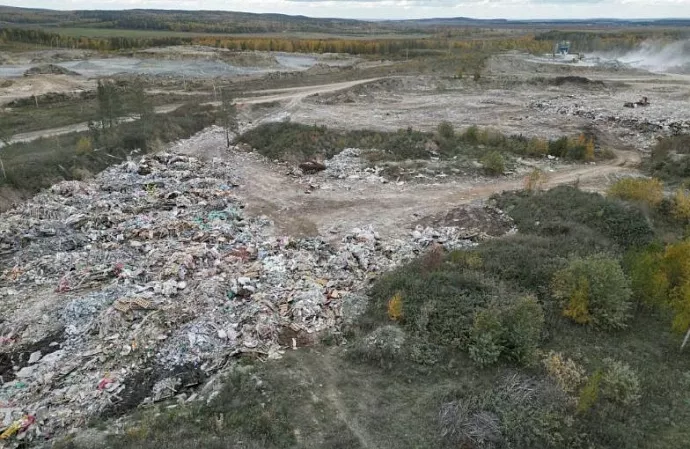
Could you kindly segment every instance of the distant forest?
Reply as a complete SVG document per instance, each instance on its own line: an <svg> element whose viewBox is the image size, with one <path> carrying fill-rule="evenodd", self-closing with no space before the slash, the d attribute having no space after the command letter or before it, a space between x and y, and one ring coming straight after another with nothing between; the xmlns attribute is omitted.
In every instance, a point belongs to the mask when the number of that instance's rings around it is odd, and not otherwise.
<svg viewBox="0 0 690 449"><path fill-rule="evenodd" d="M546 21L513 21L497 19L483 20L458 17L454 18L385 21L370 21L329 18L315 18L277 14L260 14L226 11L196 11L148 10L142 9L118 11L60 11L0 6L0 25L55 27L121 29L228 34L305 32L347 35L418 33L436 33L459 27L508 28L522 28L544 30L552 28L578 30L587 29L592 30L650 28L690 28L690 19L671 19L638 21L602 19L583 21L566 21L562 20Z"/></svg>
<svg viewBox="0 0 690 449"><path fill-rule="evenodd" d="M560 31L553 31L541 22L520 22L500 20L477 20L461 18L378 22L341 19L323 19L275 14L257 14L233 12L137 10L119 11L54 11L0 6L0 44L20 43L55 48L71 48L109 52L175 45L202 45L238 51L273 51L315 53L339 53L406 58L428 54L453 53L463 55L475 67L491 53L513 50L542 54L551 52L555 41L568 40L573 42L572 51L582 52L631 49L650 38L672 40L690 37L690 20L650 21L657 25L637 26L643 22L618 21L568 22L556 21L549 23Z"/></svg>
<svg viewBox="0 0 690 449"><path fill-rule="evenodd" d="M402 28L375 22L343 19L319 19L300 16L293 16L278 14L259 14L223 11L171 11L149 10L105 11L57 11L6 7L0 6L0 24L5 23L25 26L32 25L63 27L127 29L229 34L244 33L312 32L321 33L358 34L394 32L400 32ZM410 32L418 31L411 27L403 27Z"/></svg>

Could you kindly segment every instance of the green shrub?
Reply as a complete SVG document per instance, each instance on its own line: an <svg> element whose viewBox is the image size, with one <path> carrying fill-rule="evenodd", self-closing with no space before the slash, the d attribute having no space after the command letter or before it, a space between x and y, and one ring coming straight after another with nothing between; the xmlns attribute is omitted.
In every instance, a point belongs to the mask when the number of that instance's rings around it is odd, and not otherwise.
<svg viewBox="0 0 690 449"><path fill-rule="evenodd" d="M83 136L78 140L75 151L78 156L82 156L87 155L93 152L93 147L91 139L85 136Z"/></svg>
<svg viewBox="0 0 690 449"><path fill-rule="evenodd" d="M495 175L500 175L504 174L505 170L505 161L503 157L498 151L492 151L487 154L480 160L483 165L485 170L488 174Z"/></svg>
<svg viewBox="0 0 690 449"><path fill-rule="evenodd" d="M596 255L584 259L578 258L572 260L566 268L556 273L553 280L552 288L553 296L563 304L563 314L582 324L590 324L598 328L607 329L620 329L626 327L630 314L631 304L630 299L632 294L630 284L617 260L603 255Z"/></svg>
<svg viewBox="0 0 690 449"><path fill-rule="evenodd" d="M437 128L437 132L440 137L444 139L455 139L455 131L453 126L449 121L444 121L439 124Z"/></svg>
<svg viewBox="0 0 690 449"><path fill-rule="evenodd" d="M393 325L386 325L375 330L368 335L357 342L350 353L354 357L360 360L379 363L383 366L388 363L403 359L405 348L405 336L404 332L400 327Z"/></svg>
<svg viewBox="0 0 690 449"><path fill-rule="evenodd" d="M550 141L548 145L548 154L552 156L559 157L564 157L568 154L569 146L569 139L566 137L562 137L555 140Z"/></svg>
<svg viewBox="0 0 690 449"><path fill-rule="evenodd" d="M589 411L597 402L599 400L601 383L603 376L603 372L599 369L589 378L581 390L579 395L577 408L578 412L583 413Z"/></svg>
<svg viewBox="0 0 690 449"><path fill-rule="evenodd" d="M537 348L544 321L544 316L541 307L534 298L526 297L504 305L495 304L476 313L470 335L469 354L474 361L483 366L489 365L496 362L500 356L521 363L530 361Z"/></svg>
<svg viewBox="0 0 690 449"><path fill-rule="evenodd" d="M478 143L479 129L476 125L471 125L473 126L468 127L462 135L462 139L467 142L471 144L475 144Z"/></svg>
<svg viewBox="0 0 690 449"><path fill-rule="evenodd" d="M576 234L578 239L585 239L590 252L601 251L613 242L625 249L635 246L643 246L651 242L655 234L644 213L637 207L612 200L595 193L584 192L570 186L560 186L549 190L531 195L525 192L507 193L497 197L498 207L506 211L515 221L520 232L549 236L564 236Z"/></svg>
<svg viewBox="0 0 690 449"><path fill-rule="evenodd" d="M592 235L589 229L574 225L570 227L562 227L563 234L545 236L516 234L499 239L491 240L484 243L476 249L483 261L483 265L487 270L505 280L515 282L518 286L537 292L542 298L548 295L553 274L567 265L569 256L586 256L592 251L605 251L612 247L607 241L596 235Z"/></svg>
<svg viewBox="0 0 690 449"><path fill-rule="evenodd" d="M501 320L495 310L483 310L475 316L474 323L470 333L470 342L468 348L470 358L476 363L481 366L488 366L497 362L505 349L502 344L502 337Z"/></svg>
<svg viewBox="0 0 690 449"><path fill-rule="evenodd" d="M674 156L669 155L663 158L656 159L652 158L648 163L648 172L653 176L661 179L669 183L676 184L685 184L690 176L690 155ZM686 189L688 186L686 183L685 185Z"/></svg>
<svg viewBox="0 0 690 449"><path fill-rule="evenodd" d="M273 159L294 160L302 160L320 155L330 158L344 149L350 147L366 149L378 149L387 153L389 159L399 160L420 158L427 159L429 155L424 145L432 139L432 135L410 129L402 129L396 132L384 132L368 130L340 131L321 126L311 126L297 123L285 122L263 124L239 136L236 141L247 143L263 155Z"/></svg>
<svg viewBox="0 0 690 449"><path fill-rule="evenodd" d="M462 347L466 345L469 331L472 326L474 312L489 303L492 298L503 296L503 286L495 280L474 271L458 268L444 262L436 269L430 271L424 260L417 260L390 273L379 278L373 286L371 293L370 312L362 319L371 321L372 330L380 323L389 323L388 308L389 300L399 293L403 299L403 326L409 333L423 335L432 343L443 346Z"/></svg>
<svg viewBox="0 0 690 449"><path fill-rule="evenodd" d="M604 360L607 365L602 377L600 390L602 397L616 404L624 406L629 406L637 404L640 398L640 382L636 372L625 363L610 359Z"/></svg>

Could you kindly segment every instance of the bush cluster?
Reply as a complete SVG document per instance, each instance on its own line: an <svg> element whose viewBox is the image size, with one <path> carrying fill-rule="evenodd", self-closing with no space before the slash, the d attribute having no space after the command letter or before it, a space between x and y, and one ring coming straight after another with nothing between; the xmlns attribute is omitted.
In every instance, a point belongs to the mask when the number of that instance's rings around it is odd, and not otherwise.
<svg viewBox="0 0 690 449"><path fill-rule="evenodd" d="M493 304L477 312L470 333L469 353L471 358L481 366L493 364L501 357L521 363L525 363L531 360L537 349L544 322L544 315L541 307L534 297L524 297L507 304Z"/></svg>
<svg viewBox="0 0 690 449"><path fill-rule="evenodd" d="M563 305L563 315L580 324L587 324L604 329L620 329L625 327L631 315L632 308L630 283L617 260L603 255L597 255L586 258L578 258L571 260L567 267L555 274L552 285L553 296Z"/></svg>
<svg viewBox="0 0 690 449"><path fill-rule="evenodd" d="M608 195L612 197L628 201L633 201L642 203L652 207L657 207L663 199L663 184L658 179L652 178L632 178L628 177L620 180L613 184L608 191Z"/></svg>
<svg viewBox="0 0 690 449"><path fill-rule="evenodd" d="M581 385L586 381L587 377L584 369L571 359L558 352L551 351L542 361L547 373L561 388L566 393L571 394L577 392Z"/></svg>
<svg viewBox="0 0 690 449"><path fill-rule="evenodd" d="M456 132L451 123L446 121L439 124L435 133L420 132L409 128L391 132L368 130L341 131L321 126L312 126L288 122L263 124L241 135L237 140L248 144L267 157L291 161L303 160L318 155L329 158L346 148L380 149L388 160L427 159L434 155L451 158L460 155L467 155L482 160L489 174L502 174L505 170L504 154L509 153L531 157L540 157L551 155L568 159L585 161L594 159L594 142L583 135L576 138L565 137L553 141L549 141L521 136L509 136L493 129L480 129L475 126L469 127L463 132Z"/></svg>
<svg viewBox="0 0 690 449"><path fill-rule="evenodd" d="M651 242L654 237L654 231L644 212L637 207L607 198L595 193L584 192L570 186L561 186L533 195L524 192L504 194L496 198L499 208L506 210L514 220L520 232L540 235L548 237L574 237L586 246L586 250L593 252L601 251L615 243L623 249L638 246L643 246Z"/></svg>

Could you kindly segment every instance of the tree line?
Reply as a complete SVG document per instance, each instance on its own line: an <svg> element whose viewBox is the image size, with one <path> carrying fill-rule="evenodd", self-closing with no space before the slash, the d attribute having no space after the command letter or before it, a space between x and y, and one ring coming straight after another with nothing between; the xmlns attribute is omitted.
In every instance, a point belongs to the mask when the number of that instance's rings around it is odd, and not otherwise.
<svg viewBox="0 0 690 449"><path fill-rule="evenodd" d="M18 42L55 47L108 51L127 50L160 46L196 44L239 51L273 51L315 53L345 53L363 55L400 55L418 51L444 51L487 52L517 50L539 53L548 52L552 43L538 40L531 36L484 40L477 39L457 40L438 37L410 39L314 39L216 36L164 37L83 37L68 36L36 29L7 28L0 31L0 42Z"/></svg>
<svg viewBox="0 0 690 449"><path fill-rule="evenodd" d="M77 37L48 32L37 29L5 28L0 31L0 42L17 42L54 47L108 51L127 50L141 48L174 45L192 44L192 37L120 37Z"/></svg>

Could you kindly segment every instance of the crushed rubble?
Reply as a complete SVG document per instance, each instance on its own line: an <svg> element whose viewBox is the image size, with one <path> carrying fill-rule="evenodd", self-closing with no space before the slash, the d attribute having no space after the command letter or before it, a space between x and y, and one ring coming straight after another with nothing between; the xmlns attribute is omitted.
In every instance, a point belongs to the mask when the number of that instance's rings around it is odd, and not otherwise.
<svg viewBox="0 0 690 449"><path fill-rule="evenodd" d="M335 244L319 237L297 239L275 235L272 223L264 217L247 217L234 192L241 179L234 165L217 159L206 162L180 154L160 153L109 168L90 181L64 181L0 216L0 298L4 303L0 332L0 374L3 380L0 399L6 447L16 447L22 439L44 439L76 429L94 416L116 416L133 407L173 397L180 399L203 379L222 369L235 356L279 357L284 347L295 347L325 332L336 332L364 310L367 286L373 276L419 255L425 248L438 242L448 248L472 246L476 237L457 227L419 227L405 239L384 241L372 227L353 229ZM327 164L329 176L340 176L337 164ZM357 156L346 151L341 160ZM291 336L282 346L283 336Z"/></svg>

